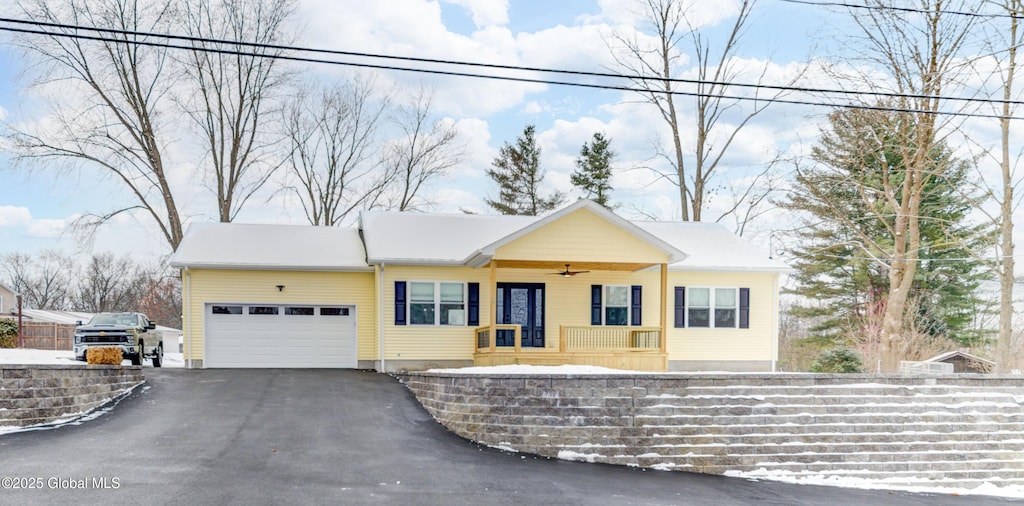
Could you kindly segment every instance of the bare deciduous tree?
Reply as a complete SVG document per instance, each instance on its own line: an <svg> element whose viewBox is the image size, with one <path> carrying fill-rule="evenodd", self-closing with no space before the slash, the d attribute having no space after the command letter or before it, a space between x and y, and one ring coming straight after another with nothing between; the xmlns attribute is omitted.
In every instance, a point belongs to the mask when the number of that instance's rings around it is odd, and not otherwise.
<svg viewBox="0 0 1024 506"><path fill-rule="evenodd" d="M402 211L417 210L430 203L421 195L421 190L430 180L446 175L449 169L458 164L463 155L461 146L456 144L458 133L457 128L451 123L432 119L433 91L420 86L411 98L410 103L397 106L392 119L403 137L384 145L383 163L386 174L391 178L387 208Z"/></svg>
<svg viewBox="0 0 1024 506"><path fill-rule="evenodd" d="M69 298L71 291L73 263L69 257L55 250L45 250L36 257L18 253L4 255L2 264L4 272L11 288L22 295L24 307L36 309L63 310L69 309Z"/></svg>
<svg viewBox="0 0 1024 506"><path fill-rule="evenodd" d="M668 154L659 148L659 154L670 166L671 172L658 171L659 177L672 182L677 188L683 221L701 221L709 202L714 180L721 172L723 158L743 128L783 93L778 92L762 101L753 102L753 106L727 121L725 115L739 112L739 101L728 98L729 84L741 73L736 58L742 35L757 0L740 0L738 12L720 49L712 50L711 40L702 33L692 12L694 4L681 0L640 0L642 15L657 42L649 45L636 35L616 34L609 43L614 59L622 70L640 77L634 80L646 102L655 106L666 125L673 145ZM678 65L682 52L691 49L697 82L693 85L692 126L695 136L692 140L686 138L688 130L679 97L674 94L679 91L673 81L681 72ZM743 190L735 193L752 199L759 199L759 193ZM693 150L692 163L687 162L689 150ZM768 69L767 64L761 70L761 79Z"/></svg>
<svg viewBox="0 0 1024 506"><path fill-rule="evenodd" d="M128 256L118 257L108 252L93 255L83 270L77 281L70 305L77 310L86 312L135 311L135 304L144 292L149 276Z"/></svg>
<svg viewBox="0 0 1024 506"><path fill-rule="evenodd" d="M182 328L182 291L180 279L177 275L161 275L157 272L153 272L148 279L140 296L134 303L136 310L144 313L152 320L163 326L174 328ZM165 347L177 349L176 343L165 343Z"/></svg>
<svg viewBox="0 0 1024 506"><path fill-rule="evenodd" d="M1014 76L1019 69L1016 57L1018 46L1022 43L1019 23L1020 17L1024 12L1024 3L1020 0L998 0L989 2L1008 15L1007 25L996 27L996 36L988 43L995 46L992 54L999 54L1005 51L1005 57L996 61L995 77L1000 80L1003 102L999 110L1000 138L999 162L1001 176L998 189L990 189L990 195L1000 204L999 213L989 217L1000 226L998 259L995 263L995 270L1000 283L999 327L997 351L997 368L1003 373L1015 368L1018 357L1013 348L1013 296L1015 280L1015 267L1013 234L1014 230L1015 189L1020 180L1015 179L1014 162L1011 158L1011 117L1017 108L1009 102L1017 98Z"/></svg>
<svg viewBox="0 0 1024 506"><path fill-rule="evenodd" d="M375 144L378 127L389 102L386 98L375 96L373 81L355 78L340 85L316 91L302 90L285 106L284 123L290 151L288 166L290 175L299 181L285 188L299 198L310 224L329 226L341 224L350 213L361 208L376 207L390 180L380 171L371 149Z"/></svg>
<svg viewBox="0 0 1024 506"><path fill-rule="evenodd" d="M121 213L140 209L155 222L173 251L182 239L181 217L168 180L163 153L165 142L161 128L160 111L173 81L168 75L166 50L138 44L146 37L108 33L116 42L91 41L55 36L29 36L18 38L17 43L32 60L38 61L35 87L48 88L53 99L52 112L46 121L13 128L7 132L20 162L60 160L72 167L92 167L125 186L133 203L98 215L87 215L76 224L91 231ZM70 0L23 0L19 4L24 18L43 22L105 27L127 31L158 32L172 20L173 13L171 1L103 0L85 2ZM50 28L52 32L71 34L72 29Z"/></svg>
<svg viewBox="0 0 1024 506"><path fill-rule="evenodd" d="M280 45L284 43L283 25L293 10L294 0L204 0L196 2L184 2L182 19L185 33L193 37L238 42L226 45L197 41L182 67L191 84L192 96L186 100L185 109L201 132L209 161L209 176L216 195L220 222L231 222L249 198L265 184L279 164L271 150L274 145L268 126L276 91L285 81L283 68L276 58L282 50L254 47L248 44ZM234 54L211 51L211 49L238 52Z"/></svg>

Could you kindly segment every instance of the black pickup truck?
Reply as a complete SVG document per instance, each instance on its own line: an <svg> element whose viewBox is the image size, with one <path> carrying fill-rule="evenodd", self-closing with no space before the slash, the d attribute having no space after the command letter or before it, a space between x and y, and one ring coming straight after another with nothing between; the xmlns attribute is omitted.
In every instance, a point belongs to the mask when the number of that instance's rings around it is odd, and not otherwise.
<svg viewBox="0 0 1024 506"><path fill-rule="evenodd" d="M151 360L153 367L160 367L163 359L163 349L162 336L154 331L157 326L143 313L119 312L117 313L97 313L88 323L78 326L75 331L73 348L76 360L86 361L86 353L89 347L112 346L119 346L125 358L129 359L133 365L142 365L142 361L147 358Z"/></svg>

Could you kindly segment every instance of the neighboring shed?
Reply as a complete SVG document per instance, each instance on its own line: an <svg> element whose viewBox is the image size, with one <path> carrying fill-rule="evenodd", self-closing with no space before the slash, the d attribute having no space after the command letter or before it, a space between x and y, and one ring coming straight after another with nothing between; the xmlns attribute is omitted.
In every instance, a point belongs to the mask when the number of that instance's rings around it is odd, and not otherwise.
<svg viewBox="0 0 1024 506"><path fill-rule="evenodd" d="M988 373L992 372L995 366L994 362L971 354L963 349L944 353L931 358L925 361L935 363L947 363L954 365L954 373Z"/></svg>

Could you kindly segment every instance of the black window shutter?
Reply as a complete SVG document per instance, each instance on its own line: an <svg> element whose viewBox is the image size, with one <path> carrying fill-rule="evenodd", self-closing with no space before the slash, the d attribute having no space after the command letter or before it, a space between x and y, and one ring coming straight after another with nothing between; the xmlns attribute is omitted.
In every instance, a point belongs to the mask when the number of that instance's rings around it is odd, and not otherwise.
<svg viewBox="0 0 1024 506"><path fill-rule="evenodd" d="M602 321L602 285L592 285L591 289L592 293L591 324L592 325L601 325Z"/></svg>
<svg viewBox="0 0 1024 506"><path fill-rule="evenodd" d="M630 325L634 326L638 326L642 325L642 286L638 285L633 285L631 288L631 318Z"/></svg>
<svg viewBox="0 0 1024 506"><path fill-rule="evenodd" d="M750 288L739 288L739 328L749 328L749 310Z"/></svg>
<svg viewBox="0 0 1024 506"><path fill-rule="evenodd" d="M674 297L674 327L679 328L685 328L685 287L680 287L678 286L674 288L675 299Z"/></svg>
<svg viewBox="0 0 1024 506"><path fill-rule="evenodd" d="M480 287L479 283L467 283L468 292L467 325L474 326L479 325L479 287Z"/></svg>
<svg viewBox="0 0 1024 506"><path fill-rule="evenodd" d="M406 282L402 281L395 281L395 325L406 325Z"/></svg>

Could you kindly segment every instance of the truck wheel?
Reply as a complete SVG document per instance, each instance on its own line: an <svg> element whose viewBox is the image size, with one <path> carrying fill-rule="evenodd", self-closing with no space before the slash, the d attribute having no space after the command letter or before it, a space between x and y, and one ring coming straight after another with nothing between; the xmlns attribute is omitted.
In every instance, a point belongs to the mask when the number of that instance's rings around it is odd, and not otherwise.
<svg viewBox="0 0 1024 506"><path fill-rule="evenodd" d="M151 360L154 368L158 368L161 367L162 363L163 350L162 346L158 347L154 355Z"/></svg>
<svg viewBox="0 0 1024 506"><path fill-rule="evenodd" d="M144 343L141 341L139 341L138 346L138 352L130 357L131 364L137 366L141 366L142 364L144 353Z"/></svg>

